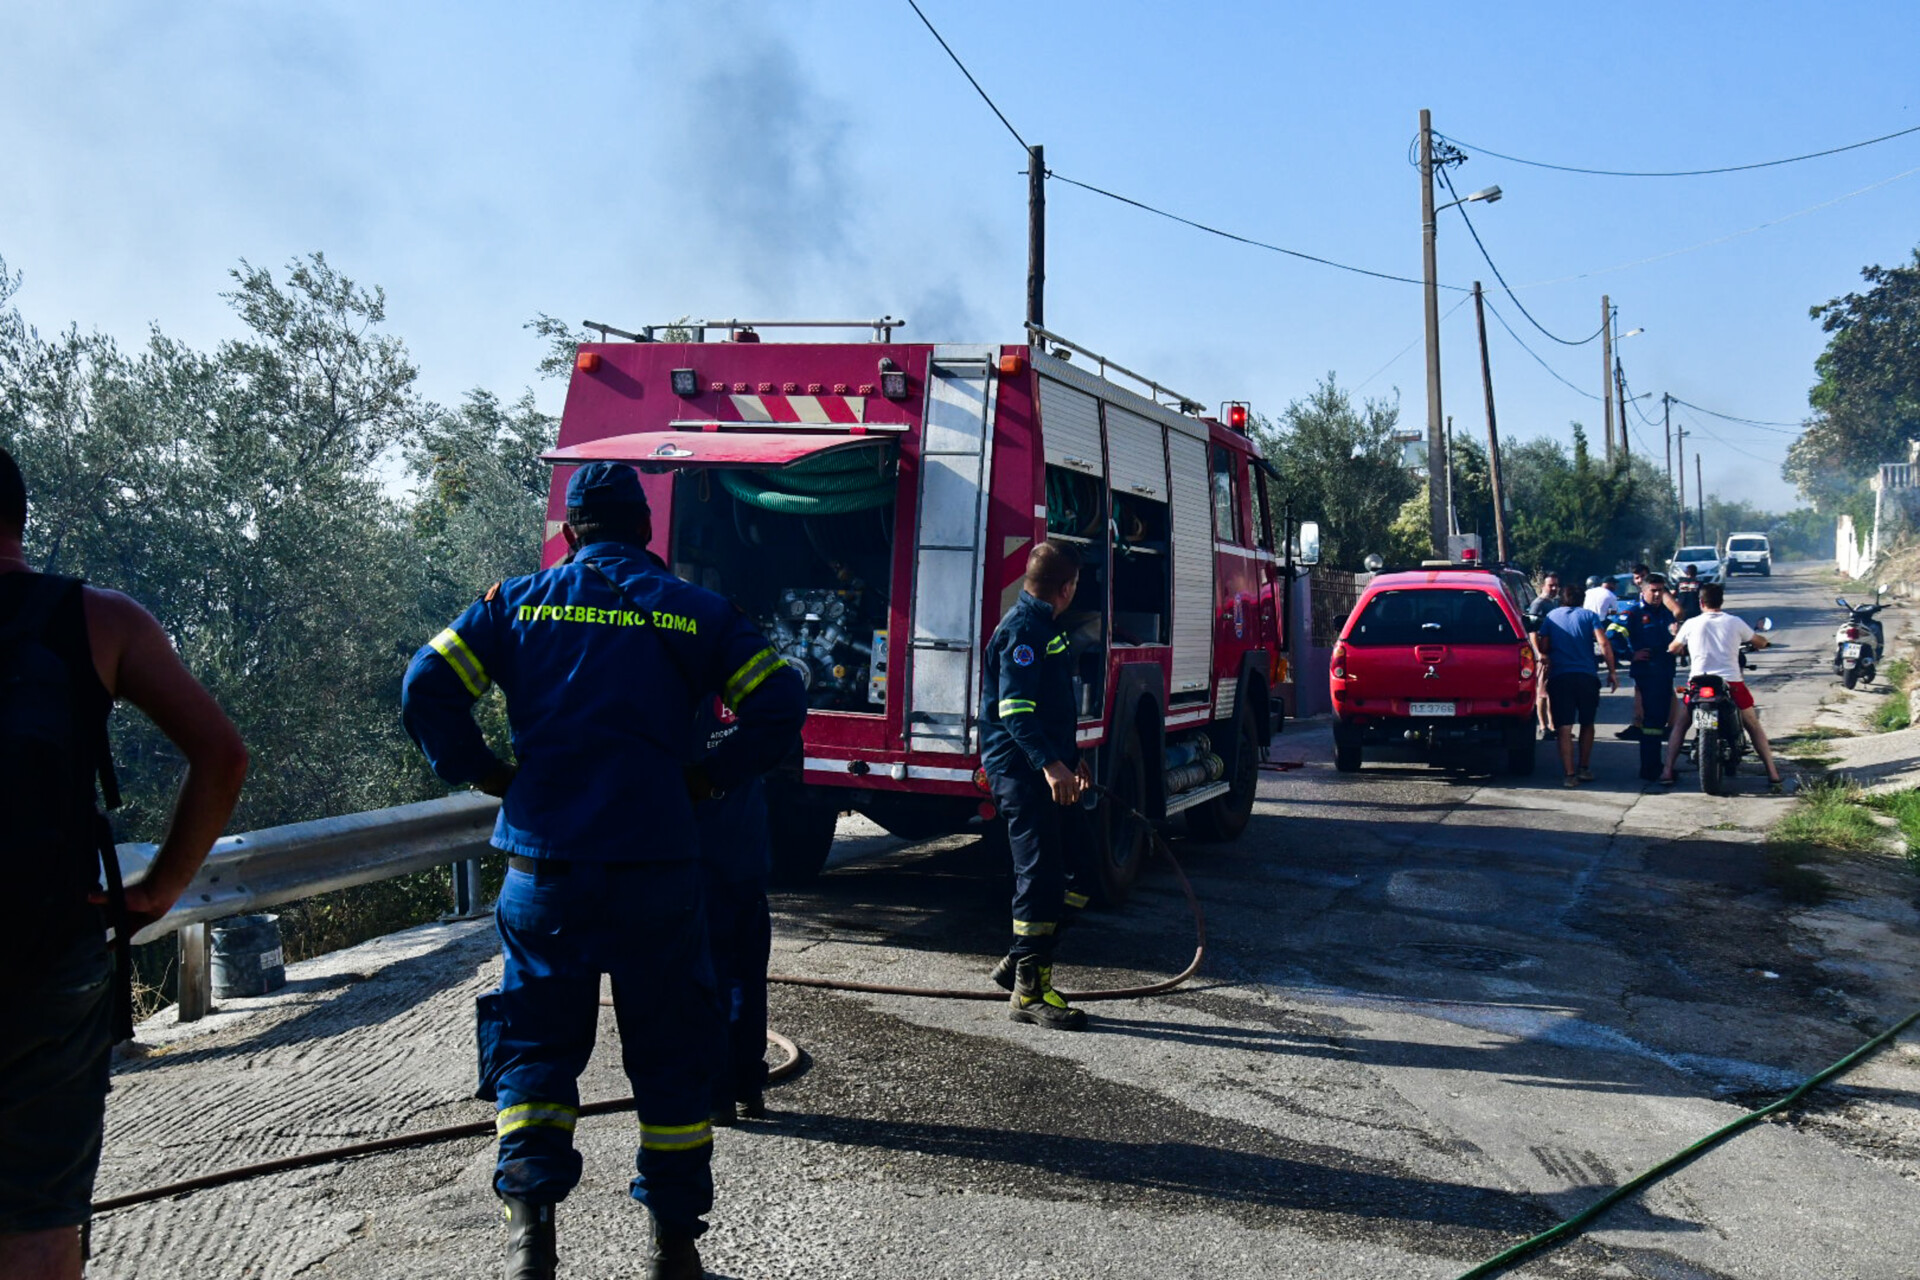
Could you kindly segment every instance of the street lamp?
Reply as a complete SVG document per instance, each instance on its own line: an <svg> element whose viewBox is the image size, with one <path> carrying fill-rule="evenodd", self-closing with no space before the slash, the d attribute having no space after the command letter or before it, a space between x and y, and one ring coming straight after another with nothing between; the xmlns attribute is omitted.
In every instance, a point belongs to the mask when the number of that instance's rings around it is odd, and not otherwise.
<svg viewBox="0 0 1920 1280"><path fill-rule="evenodd" d="M1435 556L1445 555L1448 544L1448 525L1445 499L1442 487L1440 460L1445 457L1439 352L1439 321L1436 252L1436 216L1439 211L1469 202L1498 200L1502 194L1498 186L1484 188L1436 208L1433 183L1435 162L1430 110L1422 109L1419 116L1419 164L1422 186L1424 311L1426 342L1429 535ZM1442 164L1465 158L1457 149L1445 143Z"/></svg>

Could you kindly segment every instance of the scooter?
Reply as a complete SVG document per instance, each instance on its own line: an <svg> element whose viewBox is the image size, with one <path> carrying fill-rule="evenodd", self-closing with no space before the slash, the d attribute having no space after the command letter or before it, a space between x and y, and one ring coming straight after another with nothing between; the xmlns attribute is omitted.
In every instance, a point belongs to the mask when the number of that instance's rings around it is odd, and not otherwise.
<svg viewBox="0 0 1920 1280"><path fill-rule="evenodd" d="M1837 629L1835 636L1834 674L1841 677L1845 688L1852 689L1862 679L1871 684L1875 675L1877 657L1884 652L1884 634L1882 624L1875 618L1878 612L1887 606L1878 600L1888 591L1887 584L1880 584L1874 604L1852 605L1843 597L1836 597L1836 604L1849 612L1848 620Z"/></svg>
<svg viewBox="0 0 1920 1280"><path fill-rule="evenodd" d="M1725 779L1736 772L1748 746L1746 731L1739 709L1735 705L1727 682L1718 676L1704 675L1690 678L1680 695L1682 702L1692 710L1692 738L1689 746L1696 763L1702 792L1707 795L1718 796L1726 793ZM1743 674L1748 667L1747 656L1752 646L1743 643L1739 652L1739 665ZM1772 630L1771 618L1763 618L1755 628L1759 633Z"/></svg>

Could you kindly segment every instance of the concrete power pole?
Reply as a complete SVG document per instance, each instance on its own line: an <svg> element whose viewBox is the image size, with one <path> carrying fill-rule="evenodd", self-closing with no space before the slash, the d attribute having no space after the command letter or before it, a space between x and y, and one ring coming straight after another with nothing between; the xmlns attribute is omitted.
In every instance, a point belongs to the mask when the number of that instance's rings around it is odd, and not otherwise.
<svg viewBox="0 0 1920 1280"><path fill-rule="evenodd" d="M1678 464L1677 475L1678 485L1679 545L1685 545L1687 541L1688 520L1685 493L1685 438L1688 433L1682 423L1674 429Z"/></svg>
<svg viewBox="0 0 1920 1280"><path fill-rule="evenodd" d="M1044 326L1045 226L1045 179L1044 148L1039 145L1029 147L1029 263L1027 279L1027 322L1035 326Z"/></svg>
<svg viewBox="0 0 1920 1280"><path fill-rule="evenodd" d="M1605 449L1607 461L1610 465L1614 457L1613 413L1613 377L1612 328L1610 299L1604 294L1602 299L1603 381L1603 417L1606 435Z"/></svg>
<svg viewBox="0 0 1920 1280"><path fill-rule="evenodd" d="M1699 535L1704 537L1708 534L1704 513L1704 492L1701 468L1701 456L1697 451L1695 455L1696 467L1696 502L1699 520Z"/></svg>
<svg viewBox="0 0 1920 1280"><path fill-rule="evenodd" d="M1665 461L1666 477L1671 491L1673 480L1673 446L1672 427L1670 415L1671 395L1663 392L1663 426L1665 434L1665 444L1666 454Z"/></svg>
<svg viewBox="0 0 1920 1280"><path fill-rule="evenodd" d="M1436 220L1433 183L1433 142L1429 109L1419 111L1419 163L1421 186L1425 333L1426 351L1428 486L1430 538L1435 558L1447 555L1447 523L1439 464L1443 450L1436 251Z"/></svg>
<svg viewBox="0 0 1920 1280"><path fill-rule="evenodd" d="M1481 284L1477 280L1474 285L1474 295L1488 427L1490 478L1494 508L1497 560L1503 564L1510 558L1505 514L1502 476L1493 391L1491 381Z"/></svg>
<svg viewBox="0 0 1920 1280"><path fill-rule="evenodd" d="M1616 356L1614 363L1614 376L1615 396L1619 419L1619 438L1622 462L1630 458L1630 448L1628 430L1626 395L1624 385L1624 376L1621 363Z"/></svg>

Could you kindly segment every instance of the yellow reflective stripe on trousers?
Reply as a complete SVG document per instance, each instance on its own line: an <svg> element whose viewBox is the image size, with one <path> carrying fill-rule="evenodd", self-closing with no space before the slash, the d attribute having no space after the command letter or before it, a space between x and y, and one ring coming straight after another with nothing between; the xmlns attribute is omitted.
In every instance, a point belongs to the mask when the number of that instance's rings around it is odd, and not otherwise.
<svg viewBox="0 0 1920 1280"><path fill-rule="evenodd" d="M997 713L1003 720L1017 714L1030 713L1036 711L1036 705L1032 700L1014 699L1001 699L997 705Z"/></svg>
<svg viewBox="0 0 1920 1280"><path fill-rule="evenodd" d="M673 1151L694 1149L711 1143L713 1139L710 1121L704 1120L694 1124L675 1126L652 1125L642 1122L640 1128L642 1137L641 1146L644 1150L663 1151Z"/></svg>
<svg viewBox="0 0 1920 1280"><path fill-rule="evenodd" d="M1064 899L1067 905L1074 908L1083 908L1089 903L1089 898L1086 894L1073 891L1067 891Z"/></svg>
<svg viewBox="0 0 1920 1280"><path fill-rule="evenodd" d="M1054 934L1057 925L1053 922L1032 922L1015 919L1013 923L1013 931L1016 936L1044 936Z"/></svg>
<svg viewBox="0 0 1920 1280"><path fill-rule="evenodd" d="M751 658L725 683L722 696L729 707L734 707L786 663L772 648L765 648Z"/></svg>
<svg viewBox="0 0 1920 1280"><path fill-rule="evenodd" d="M447 661L470 694L476 698L482 696L490 686L490 680L481 664L460 635L449 627L429 640L429 646Z"/></svg>
<svg viewBox="0 0 1920 1280"><path fill-rule="evenodd" d="M570 1133L574 1130L579 1110L569 1104L537 1102L521 1104L502 1109L496 1115L496 1136L503 1137L519 1129L536 1126L556 1127Z"/></svg>

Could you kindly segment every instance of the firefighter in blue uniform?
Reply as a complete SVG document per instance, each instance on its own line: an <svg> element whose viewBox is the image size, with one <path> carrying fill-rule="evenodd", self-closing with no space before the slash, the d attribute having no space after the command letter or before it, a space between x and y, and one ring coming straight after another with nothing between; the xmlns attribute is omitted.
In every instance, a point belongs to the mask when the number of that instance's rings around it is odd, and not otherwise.
<svg viewBox="0 0 1920 1280"><path fill-rule="evenodd" d="M1011 991L1010 1017L1054 1029L1078 1030L1086 1019L1052 987L1053 958L1062 928L1087 902L1080 873L1085 864L1087 829L1078 802L1091 777L1077 750L1070 645L1059 620L1076 593L1079 567L1075 553L1057 543L1042 542L1029 554L1021 596L996 629L986 649L983 684L983 764L999 811L1005 819L1015 875L1011 952L993 969L993 980Z"/></svg>
<svg viewBox="0 0 1920 1280"><path fill-rule="evenodd" d="M1664 575L1650 574L1643 580L1640 597L1619 614L1625 632L1630 674L1634 680L1642 714L1635 732L1640 745L1640 779L1656 781L1664 768L1664 754L1672 704L1677 659L1667 651L1683 608L1669 592Z"/></svg>
<svg viewBox="0 0 1920 1280"><path fill-rule="evenodd" d="M499 1151L494 1185L507 1210L509 1280L547 1280L556 1270L554 1206L576 1185L582 1166L571 1140L579 1104L577 1082L595 1042L601 974L610 974L626 1069L637 1103L641 1140L631 1192L654 1220L653 1280L689 1280L702 1274L695 1243L712 1203L709 1049L717 1033L718 1006L707 948L695 803L765 770L788 751L805 711L797 699L774 692L796 678L745 618L723 598L662 572L646 553L652 520L637 476L629 466L595 462L576 471L567 488L568 564L496 585L416 654L403 681L404 724L441 779L503 797L492 843L510 855L496 914L504 958L500 988L479 998L480 1096L496 1102ZM716 694L739 716L739 730L701 766L685 766L696 708ZM493 684L505 692L516 764L497 760L471 717L472 704Z"/></svg>
<svg viewBox="0 0 1920 1280"><path fill-rule="evenodd" d="M765 786L762 778L754 777L695 807L705 870L710 951L716 975L723 1026L713 1051L712 1114L715 1124L732 1125L740 1118L763 1119L766 1080L767 978L771 940L771 917L768 896L771 856ZM737 730L737 721L717 698L696 723L698 760L720 749ZM781 682L780 693L803 705L805 694L801 680L790 672Z"/></svg>

